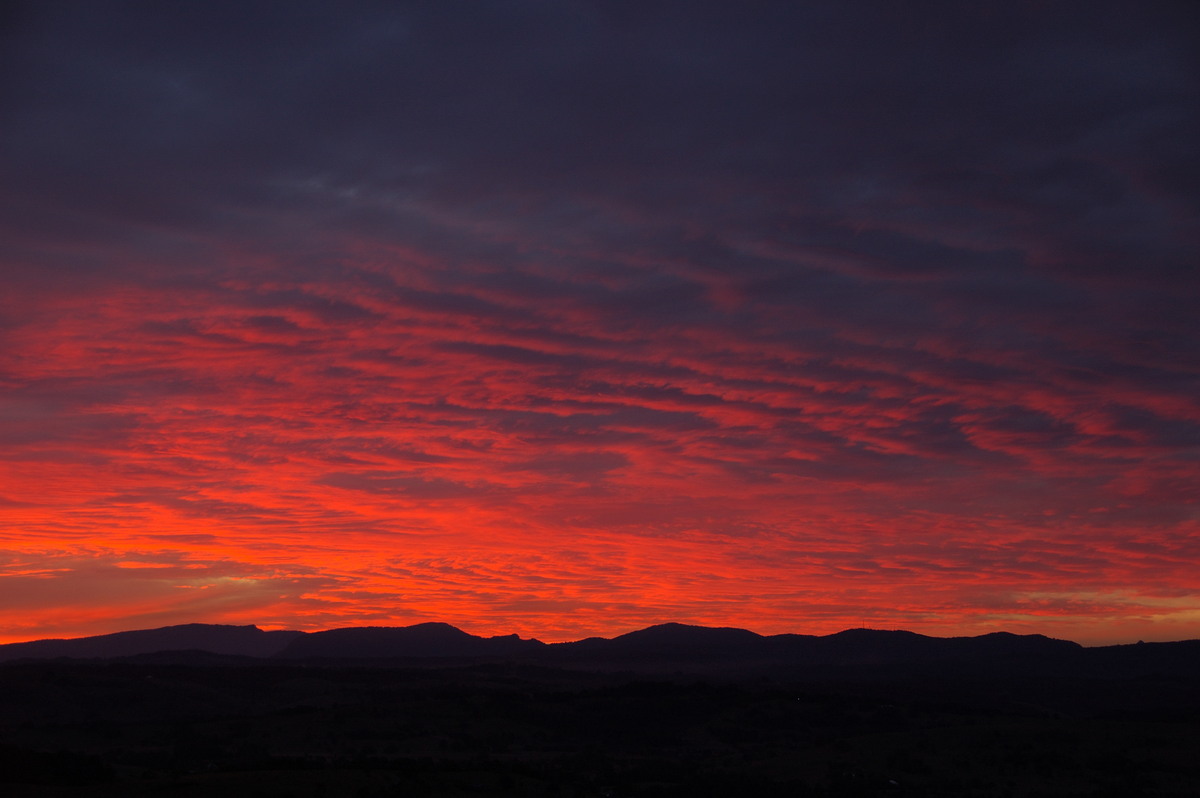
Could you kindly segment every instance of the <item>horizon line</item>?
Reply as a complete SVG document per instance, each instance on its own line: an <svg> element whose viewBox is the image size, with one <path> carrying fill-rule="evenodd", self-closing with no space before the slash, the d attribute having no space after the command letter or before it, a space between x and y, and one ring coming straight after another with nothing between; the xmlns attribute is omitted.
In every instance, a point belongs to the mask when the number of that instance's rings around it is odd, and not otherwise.
<svg viewBox="0 0 1200 798"><path fill-rule="evenodd" d="M705 624L676 621L662 621L609 635L591 635L569 639L546 641L535 635L524 636L517 632L490 635L474 633L447 621L419 621L414 623L393 625L375 624L360 624L309 630L286 627L272 628L254 623L239 623L196 621L188 621L160 626L140 627L68 637L36 637L17 640L6 640L0 635L0 647L30 643L79 640L140 632L149 632L191 626L243 628L253 628L263 633L290 632L307 635L349 629L403 629L426 625L446 626L480 639L501 638L515 636L522 640L536 641L548 645L569 644L591 639L611 640L630 634L664 626L673 626L717 630L731 630L748 632L762 638L790 635L805 637L824 638L857 631L910 634L932 639L970 639L1000 634L1018 637L1039 637L1073 643L1083 648L1101 648L1117 646L1178 643L1194 641L1200 638L1156 639L1106 643L1084 643L1068 638L1049 635L1039 632L1017 632L1001 629L975 634L959 634L945 635L929 634L904 628L889 628L862 626L850 627L824 634L793 632L762 633L745 627L723 625L711 626Z"/></svg>

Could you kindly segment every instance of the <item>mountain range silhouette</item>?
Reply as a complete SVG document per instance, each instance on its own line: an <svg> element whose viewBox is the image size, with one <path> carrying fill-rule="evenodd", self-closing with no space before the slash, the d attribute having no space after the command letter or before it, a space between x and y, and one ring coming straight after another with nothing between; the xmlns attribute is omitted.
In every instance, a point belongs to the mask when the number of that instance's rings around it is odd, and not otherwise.
<svg viewBox="0 0 1200 798"><path fill-rule="evenodd" d="M445 623L432 622L400 627L349 627L309 633L298 631L264 631L255 626L189 624L71 639L50 639L0 645L0 661L67 659L109 660L130 658L201 665L248 661L438 665L456 662L517 661L561 667L604 670L733 672L760 671L808 671L814 673L860 675L874 671L895 673L937 670L989 673L1091 673L1095 675L1144 675L1197 672L1200 668L1200 640L1086 648L1072 641L1000 632L971 637L938 638L905 631L854 629L823 636L794 634L760 635L749 630L664 623L610 638L593 637L577 641L549 644L515 635L478 637Z"/></svg>
<svg viewBox="0 0 1200 798"><path fill-rule="evenodd" d="M443 622L398 627L354 627L315 632L261 630L255 626L192 624L87 637L0 645L0 794L8 798L86 795L128 798L159 796L307 795L334 798L393 795L880 796L1194 795L1200 772L1195 756L1200 700L1200 640L1093 647L1037 635L996 634L941 638L904 631L853 629L821 636L665 623L615 636L551 644L517 635L476 636Z"/></svg>

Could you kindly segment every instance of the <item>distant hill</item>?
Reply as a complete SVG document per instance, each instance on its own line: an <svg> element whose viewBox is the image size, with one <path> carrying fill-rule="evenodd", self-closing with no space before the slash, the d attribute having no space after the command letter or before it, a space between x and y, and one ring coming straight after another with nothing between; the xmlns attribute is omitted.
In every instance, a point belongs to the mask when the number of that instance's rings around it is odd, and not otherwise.
<svg viewBox="0 0 1200 798"><path fill-rule="evenodd" d="M295 631L266 632L254 626L192 624L66 640L42 640L0 646L0 661L57 659L134 659L143 662L207 665L242 662L322 662L337 664L455 660L459 662L513 661L572 669L658 673L756 674L783 678L930 675L997 675L1190 676L1200 672L1200 641L1085 648L1074 642L1033 635L995 633L974 637L936 638L905 631L855 629L824 636L789 634L766 636L742 629L667 623L613 637L552 644L513 636L478 637L445 623L424 623L405 627L353 627L310 633Z"/></svg>
<svg viewBox="0 0 1200 798"><path fill-rule="evenodd" d="M549 646L545 657L560 664L587 667L624 667L633 669L670 670L702 669L709 672L835 675L874 671L891 675L935 669L963 669L977 673L1001 670L1054 670L1078 666L1083 647L1076 643L1034 635L992 634L976 637L936 638L905 631L856 629L825 636L786 634L763 636L743 629L696 627L670 622L610 639L594 638Z"/></svg>
<svg viewBox="0 0 1200 798"><path fill-rule="evenodd" d="M51 639L0 645L0 660L70 658L82 659L127 657L167 651L201 651L215 654L256 657L270 657L277 654L294 639L305 633L297 631L264 631L253 625L243 626L200 624L186 624L155 629L120 632L111 634L73 639Z"/></svg>
<svg viewBox="0 0 1200 798"><path fill-rule="evenodd" d="M1008 633L995 633L974 637L936 638L905 631L853 629L822 637L784 634L768 638L769 645L786 659L833 664L855 664L859 665L978 661L997 662L1028 658L1041 660L1073 656L1084 649L1078 643L1036 635L1016 635Z"/></svg>
<svg viewBox="0 0 1200 798"><path fill-rule="evenodd" d="M761 635L743 629L703 627L674 623L665 623L621 635L611 639L595 637L579 641L555 644L548 647L547 656L557 661L576 661L594 659L601 661L626 661L632 664L659 660L666 661L710 662L726 658L741 658L759 649L764 639Z"/></svg>
<svg viewBox="0 0 1200 798"><path fill-rule="evenodd" d="M306 634L294 639L277 656L289 659L321 658L326 659L437 658L508 657L535 652L545 645L539 641L521 639L516 635L485 638L472 635L448 624L434 622L405 627L353 627Z"/></svg>

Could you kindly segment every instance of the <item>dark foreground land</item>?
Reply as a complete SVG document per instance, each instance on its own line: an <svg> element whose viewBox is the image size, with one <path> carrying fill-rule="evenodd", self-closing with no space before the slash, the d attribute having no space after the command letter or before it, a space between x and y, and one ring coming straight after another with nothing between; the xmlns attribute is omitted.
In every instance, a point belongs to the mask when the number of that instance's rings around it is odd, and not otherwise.
<svg viewBox="0 0 1200 798"><path fill-rule="evenodd" d="M366 796L1151 796L1200 794L1200 675L1171 674L1106 677L959 675L948 674L701 677L672 674L603 673L519 663L379 667L267 662L176 663L134 659L123 661L53 661L0 663L0 796L187 796L331 798Z"/></svg>

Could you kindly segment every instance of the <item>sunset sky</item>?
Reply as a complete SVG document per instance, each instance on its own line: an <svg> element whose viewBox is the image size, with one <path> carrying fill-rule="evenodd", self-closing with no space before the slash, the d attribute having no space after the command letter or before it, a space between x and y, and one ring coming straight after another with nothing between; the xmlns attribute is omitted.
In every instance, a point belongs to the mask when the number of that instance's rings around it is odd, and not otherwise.
<svg viewBox="0 0 1200 798"><path fill-rule="evenodd" d="M30 2L0 11L0 642L75 636L198 621L302 629L446 621L478 635L517 633L549 641L618 634L665 620L817 635L863 625L943 635L1033 631L1090 644L1200 637L1200 7L1195 2L692 2L549 0L414 2Z"/></svg>

